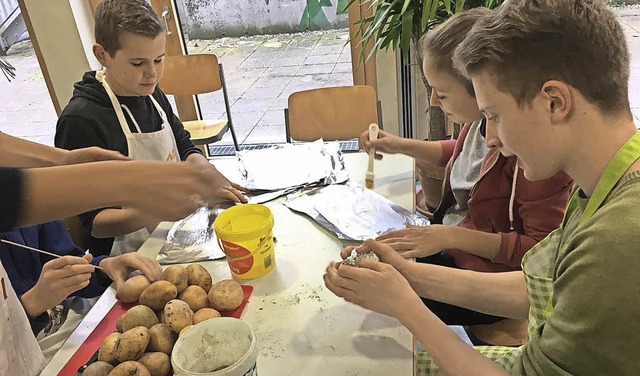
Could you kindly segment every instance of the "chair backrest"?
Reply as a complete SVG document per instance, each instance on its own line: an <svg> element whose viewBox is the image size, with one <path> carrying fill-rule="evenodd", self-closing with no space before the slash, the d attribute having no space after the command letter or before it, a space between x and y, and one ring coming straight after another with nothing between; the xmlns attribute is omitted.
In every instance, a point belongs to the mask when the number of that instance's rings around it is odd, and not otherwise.
<svg viewBox="0 0 640 376"><path fill-rule="evenodd" d="M178 96L184 96L208 93L222 89L222 80L217 56L212 54L195 54L193 55L171 56L165 58L163 76L159 84L161 88L166 94Z"/></svg>
<svg viewBox="0 0 640 376"><path fill-rule="evenodd" d="M354 139L358 137L372 123L379 123L376 93L372 87L363 85L351 86L322 88L296 92L290 95L288 99L288 108L285 112L288 143L292 139L298 141L314 141L320 138L328 141Z"/></svg>

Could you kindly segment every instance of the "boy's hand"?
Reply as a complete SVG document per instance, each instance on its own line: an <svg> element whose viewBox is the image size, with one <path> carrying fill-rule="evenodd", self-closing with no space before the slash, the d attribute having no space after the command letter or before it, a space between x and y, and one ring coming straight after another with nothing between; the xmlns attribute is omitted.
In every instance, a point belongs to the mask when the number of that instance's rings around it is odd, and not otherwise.
<svg viewBox="0 0 640 376"><path fill-rule="evenodd" d="M351 253L355 249L359 254L366 253L373 251L379 256L381 262L389 264L396 269L401 271L408 261L400 254L388 245L370 239L367 240L359 246L348 246L341 251L341 258L346 259Z"/></svg>
<svg viewBox="0 0 640 376"><path fill-rule="evenodd" d="M52 260L44 264L39 280L34 287L22 295L22 303L28 315L34 319L49 309L60 303L73 293L82 289L88 285L91 277L91 273L95 270L94 266L90 264L91 255L86 255L82 257L70 256L66 256Z"/></svg>
<svg viewBox="0 0 640 376"><path fill-rule="evenodd" d="M117 290L128 277L131 272L137 270L141 271L149 280L150 282L154 282L160 280L162 276L162 268L157 261L140 255L134 252L112 257L108 257L102 260L99 265L103 270L115 284Z"/></svg>
<svg viewBox="0 0 640 376"><path fill-rule="evenodd" d="M130 160L130 158L126 157L118 152L104 149L97 147L90 147L68 151L64 153L59 165L68 165L92 162L115 160Z"/></svg>
<svg viewBox="0 0 640 376"><path fill-rule="evenodd" d="M389 316L398 318L403 312L408 302L419 298L413 290L406 279L391 265L371 259L358 259L359 268L342 264L337 266L332 262L326 269L324 277L325 286L336 295L348 301L366 308Z"/></svg>
<svg viewBox="0 0 640 376"><path fill-rule="evenodd" d="M369 141L369 131L367 130L360 135L360 142L364 150L368 152L371 148L375 148L376 152L375 159L382 159L384 155L377 153L380 152L391 154L400 153L404 151L403 144L402 145L403 138L391 134L382 130L379 131L377 140Z"/></svg>

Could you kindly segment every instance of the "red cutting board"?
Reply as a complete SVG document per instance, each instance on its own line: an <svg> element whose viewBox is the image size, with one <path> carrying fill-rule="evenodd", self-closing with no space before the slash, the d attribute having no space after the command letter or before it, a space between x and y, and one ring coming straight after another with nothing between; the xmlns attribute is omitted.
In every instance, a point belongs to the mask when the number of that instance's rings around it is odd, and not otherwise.
<svg viewBox="0 0 640 376"><path fill-rule="evenodd" d="M126 304L118 301L101 321L69 360L63 368L58 374L58 376L75 376L79 368L87 363L100 347L103 341L108 335L116 330L116 322L125 312L137 304ZM222 317L229 317L240 318L245 308L249 298L253 290L253 286L242 285L244 296L242 304L235 310L231 311L221 312Z"/></svg>

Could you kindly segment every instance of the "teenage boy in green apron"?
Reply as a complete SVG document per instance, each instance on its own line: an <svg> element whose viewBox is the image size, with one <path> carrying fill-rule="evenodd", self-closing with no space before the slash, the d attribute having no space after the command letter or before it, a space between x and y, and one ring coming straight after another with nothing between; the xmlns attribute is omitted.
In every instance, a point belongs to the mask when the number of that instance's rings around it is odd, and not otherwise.
<svg viewBox="0 0 640 376"><path fill-rule="evenodd" d="M183 161L208 168L218 175L218 183L210 188L220 197L237 202L247 202L239 187L231 183L215 169L190 140L190 135L173 111L168 99L157 85L163 74L166 36L159 18L146 0L105 0L98 5L95 15L95 43L92 51L102 66L103 70L86 72L81 81L75 84L73 96L58 120L55 138L56 146L68 149L74 149L95 146L117 151L135 160L155 160L177 162ZM115 207L101 209L81 215L81 219L92 235L90 248L95 255L117 255L137 250L148 237L158 223L158 219L136 209Z"/></svg>
<svg viewBox="0 0 640 376"><path fill-rule="evenodd" d="M323 277L329 289L346 300L399 319L426 348L418 357L418 374L444 373L450 375L490 374L571 375L637 375L640 371L640 304L640 244L636 241L640 223L640 136L633 123L628 100L629 55L622 28L603 0L521 0L508 2L478 22L456 50L454 61L459 70L473 81L477 101L488 121L488 137L495 137L500 149L517 155L527 178L533 180L544 179L560 171L566 171L578 185L569 203L562 225L525 255L521 272L487 274L408 262L386 245L372 241L365 242L360 251L377 251L383 262L361 259L360 268L331 264ZM466 345L427 309L422 305L418 295L499 316L529 319L529 343L519 348L483 347L475 349Z"/></svg>

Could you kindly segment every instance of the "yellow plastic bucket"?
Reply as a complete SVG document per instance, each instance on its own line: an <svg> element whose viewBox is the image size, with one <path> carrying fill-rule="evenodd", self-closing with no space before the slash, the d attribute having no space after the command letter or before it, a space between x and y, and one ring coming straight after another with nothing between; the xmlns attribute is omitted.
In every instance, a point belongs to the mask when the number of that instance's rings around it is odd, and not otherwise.
<svg viewBox="0 0 640 376"><path fill-rule="evenodd" d="M221 249L225 252L232 275L241 279L253 279L261 277L269 273L275 266L273 235L272 231L274 223L272 212L266 206L258 204L245 204L232 207L219 214L215 220L214 227Z"/></svg>

